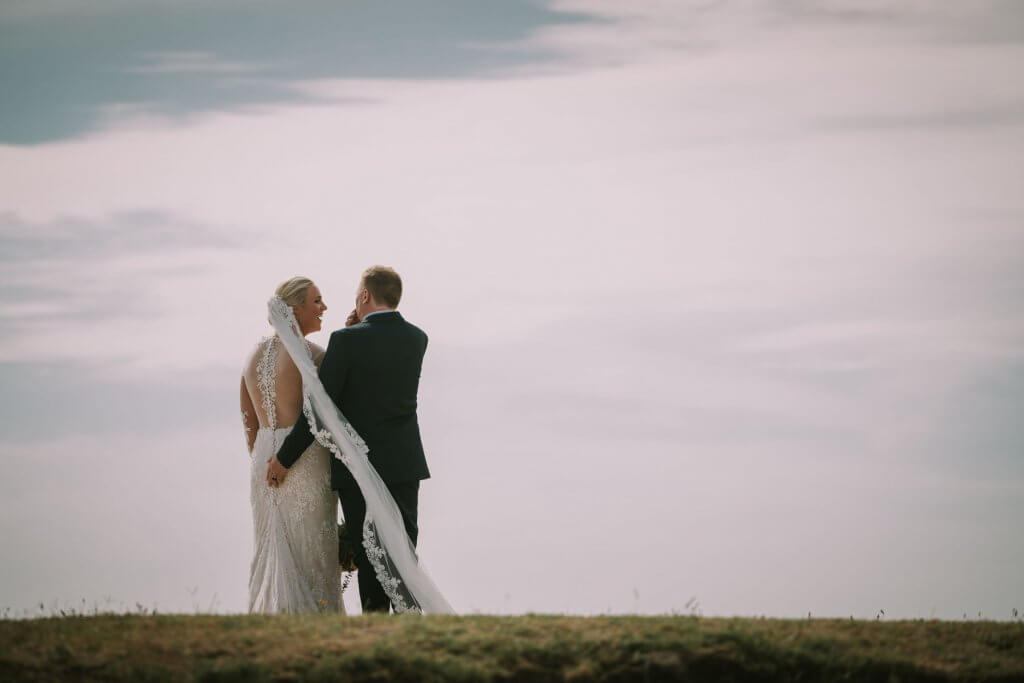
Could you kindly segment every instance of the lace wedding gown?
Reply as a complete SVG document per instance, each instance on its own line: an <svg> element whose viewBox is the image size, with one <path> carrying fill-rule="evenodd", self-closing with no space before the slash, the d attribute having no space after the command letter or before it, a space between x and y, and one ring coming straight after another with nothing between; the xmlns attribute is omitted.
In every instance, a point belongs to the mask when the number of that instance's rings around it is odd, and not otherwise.
<svg viewBox="0 0 1024 683"><path fill-rule="evenodd" d="M337 520L338 499L330 484L331 453L314 441L288 472L284 482L277 488L268 487L266 480L267 465L302 414L302 386L299 372L287 353L278 353L280 341L276 336L263 340L247 364L242 386L242 413L251 453L250 494L254 532L254 552L250 570L249 613L344 612L338 551ZM255 425L250 410L257 417Z"/></svg>

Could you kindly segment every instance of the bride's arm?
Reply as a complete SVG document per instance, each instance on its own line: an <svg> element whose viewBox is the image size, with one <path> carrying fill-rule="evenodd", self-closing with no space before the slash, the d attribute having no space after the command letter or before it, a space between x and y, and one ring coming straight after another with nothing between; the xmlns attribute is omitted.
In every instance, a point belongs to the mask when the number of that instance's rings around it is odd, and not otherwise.
<svg viewBox="0 0 1024 683"><path fill-rule="evenodd" d="M240 407L242 420L245 431L245 436L249 453L251 454L253 449L258 427L258 421L256 416L256 412L246 386L244 376L241 380L240 399Z"/></svg>

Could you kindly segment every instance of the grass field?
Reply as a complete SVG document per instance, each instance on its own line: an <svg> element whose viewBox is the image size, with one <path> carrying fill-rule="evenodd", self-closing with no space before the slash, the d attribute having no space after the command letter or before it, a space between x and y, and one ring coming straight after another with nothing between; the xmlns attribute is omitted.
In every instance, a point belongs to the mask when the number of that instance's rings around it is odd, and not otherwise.
<svg viewBox="0 0 1024 683"><path fill-rule="evenodd" d="M298 680L388 681L646 681L669 680L718 681L1024 681L1024 622L978 622L731 619L690 617L572 617L550 616L495 617L181 616L104 615L99 616L0 621L0 680L154 681L159 680L231 681Z"/></svg>

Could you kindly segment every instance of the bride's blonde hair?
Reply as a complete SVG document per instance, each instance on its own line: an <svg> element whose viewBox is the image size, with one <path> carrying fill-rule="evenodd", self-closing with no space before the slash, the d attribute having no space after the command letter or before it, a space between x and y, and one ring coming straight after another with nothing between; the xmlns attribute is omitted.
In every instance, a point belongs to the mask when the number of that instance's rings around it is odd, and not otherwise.
<svg viewBox="0 0 1024 683"><path fill-rule="evenodd" d="M315 283L307 277L298 276L289 279L281 283L275 291L275 295L283 300L290 306L295 306L303 304L306 298L306 294L309 287Z"/></svg>

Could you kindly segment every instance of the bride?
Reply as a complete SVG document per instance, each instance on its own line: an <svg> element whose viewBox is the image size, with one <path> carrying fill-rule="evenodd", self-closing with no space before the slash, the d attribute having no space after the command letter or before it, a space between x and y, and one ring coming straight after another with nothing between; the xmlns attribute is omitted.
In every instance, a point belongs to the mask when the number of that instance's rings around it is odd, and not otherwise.
<svg viewBox="0 0 1024 683"><path fill-rule="evenodd" d="M250 457L250 495L254 532L254 552L250 570L249 613L312 612L344 612L338 554L337 515L338 498L331 488L331 453L314 440L278 487L268 487L266 478L267 464L298 420L303 418L303 387L300 372L277 335L262 339L245 363L240 390L241 411ZM327 308L317 287L309 278L295 277L282 283L274 294L290 307L302 336L321 330L321 318ZM306 340L305 345L317 367L324 356L324 350Z"/></svg>

